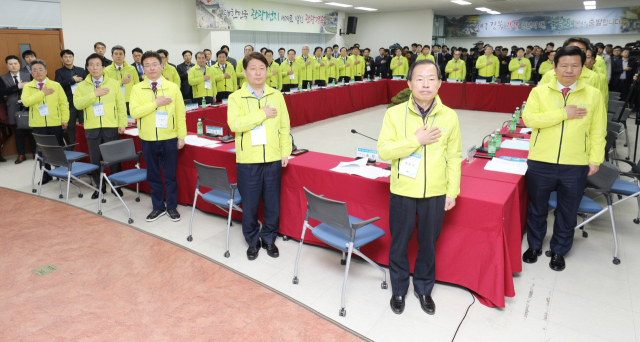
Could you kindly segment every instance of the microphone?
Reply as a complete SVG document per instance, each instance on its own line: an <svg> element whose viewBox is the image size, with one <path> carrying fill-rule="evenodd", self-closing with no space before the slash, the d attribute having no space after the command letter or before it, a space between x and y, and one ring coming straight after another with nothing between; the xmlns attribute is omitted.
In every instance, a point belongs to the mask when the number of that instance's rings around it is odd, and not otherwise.
<svg viewBox="0 0 640 342"><path fill-rule="evenodd" d="M290 136L292 140L292 151L296 151L297 149L297 148L294 141L293 135L290 132Z"/></svg>
<svg viewBox="0 0 640 342"><path fill-rule="evenodd" d="M371 137L365 135L358 132L354 129L351 129L351 133L355 134L359 134L360 135L368 138L375 141L379 141L378 140Z"/></svg>
<svg viewBox="0 0 640 342"><path fill-rule="evenodd" d="M485 140L486 138L492 136L489 134L483 138L481 146L475 150L479 153L488 153L488 148L484 147Z"/></svg>
<svg viewBox="0 0 640 342"><path fill-rule="evenodd" d="M201 120L204 121L208 121L226 126L228 129L228 134L225 136L219 138L219 142L220 141L223 143L229 143L235 141L235 137L231 135L230 134L230 127L226 124L221 123L213 120L208 119L204 117L202 117Z"/></svg>

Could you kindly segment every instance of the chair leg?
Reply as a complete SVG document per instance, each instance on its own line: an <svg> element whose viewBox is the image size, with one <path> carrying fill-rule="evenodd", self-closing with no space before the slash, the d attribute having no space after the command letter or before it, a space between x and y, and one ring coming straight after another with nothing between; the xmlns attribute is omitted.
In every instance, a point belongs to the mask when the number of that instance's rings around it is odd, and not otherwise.
<svg viewBox="0 0 640 342"><path fill-rule="evenodd" d="M35 184L35 177L37 166L38 160L37 153L36 156L34 159L34 164L32 176L32 193L36 193Z"/></svg>
<svg viewBox="0 0 640 342"><path fill-rule="evenodd" d="M632 221L636 224L639 224L640 222L640 196L637 196L639 197L635 197L637 198L638 206L638 213L637 218Z"/></svg>
<svg viewBox="0 0 640 342"><path fill-rule="evenodd" d="M44 173L44 164L41 169L40 178L40 180L38 190L38 196L42 195L41 194L41 190L42 184Z"/></svg>
<svg viewBox="0 0 640 342"><path fill-rule="evenodd" d="M376 263L374 262L358 250L354 250L355 253L359 256L364 259L370 264L382 272L383 276L383 281L381 285L382 290L383 289L388 289L388 285L386 281L386 271Z"/></svg>
<svg viewBox="0 0 640 342"><path fill-rule="evenodd" d="M102 215L101 209L101 205L103 202L103 198L102 187L103 177L105 177L104 173L101 172L100 176L100 180L98 188L99 197L98 200L99 206L98 215ZM105 201L106 203L106 200Z"/></svg>
<svg viewBox="0 0 640 342"><path fill-rule="evenodd" d="M194 196L194 200L192 210L191 217L189 225L189 234L187 238L187 241L191 242L193 240L192 235L192 225L195 211L198 195L198 189L196 189Z"/></svg>
<svg viewBox="0 0 640 342"><path fill-rule="evenodd" d="M68 171L67 175L67 179L66 196L66 202L68 205L69 193L69 188L71 181L71 175L70 171Z"/></svg>
<svg viewBox="0 0 640 342"><path fill-rule="evenodd" d="M342 252L341 265L344 265L342 266L346 265L346 254L343 250Z"/></svg>
<svg viewBox="0 0 640 342"><path fill-rule="evenodd" d="M621 260L617 258L618 252L618 242L616 230L614 217L613 210L612 201L610 196L607 196L608 206L609 211L611 220L612 231L614 240L615 247L614 254L613 262L615 265L619 265Z"/></svg>
<svg viewBox="0 0 640 342"><path fill-rule="evenodd" d="M62 191L62 187L61 185L62 179L59 179L59 198L61 199L63 198Z"/></svg>
<svg viewBox="0 0 640 342"><path fill-rule="evenodd" d="M348 278L348 274L350 263L351 258L353 250L353 244L354 243L350 242L347 245L348 251L347 256L347 260L345 270L345 274L343 282L342 294L341 301L341 308L339 312L339 316L345 317L346 315L345 305L346 287Z"/></svg>
<svg viewBox="0 0 640 342"><path fill-rule="evenodd" d="M131 214L130 210L115 188L107 177L105 177L105 179L107 182L110 188L112 188L117 197L118 197L127 210L129 216L128 223L131 224L133 223L133 219L131 218Z"/></svg>
<svg viewBox="0 0 640 342"><path fill-rule="evenodd" d="M298 276L298 264L301 253L301 251L303 244L308 222L306 219L303 225L303 229L299 244L299 246L298 250L294 267L294 273L293 284L297 284L299 283Z"/></svg>
<svg viewBox="0 0 640 342"><path fill-rule="evenodd" d="M588 234L586 230L586 224L581 227L582 231L583 229L582 236L585 238L589 237L588 236ZM585 222L587 219L587 214L580 214L578 215L582 217L582 222Z"/></svg>
<svg viewBox="0 0 640 342"><path fill-rule="evenodd" d="M227 225L226 244L226 251L224 255L226 258L230 258L229 245L229 240L231 221L232 217L233 205L233 194L229 202L228 218Z"/></svg>
<svg viewBox="0 0 640 342"><path fill-rule="evenodd" d="M139 183L136 183L136 190L137 196L135 200L136 202L140 202L139 186Z"/></svg>
<svg viewBox="0 0 640 342"><path fill-rule="evenodd" d="M626 128L626 123L625 125L625 137L626 141L625 145L628 149L628 156L624 159L628 160L630 160L629 159L631 155L631 148L629 142L628 130Z"/></svg>

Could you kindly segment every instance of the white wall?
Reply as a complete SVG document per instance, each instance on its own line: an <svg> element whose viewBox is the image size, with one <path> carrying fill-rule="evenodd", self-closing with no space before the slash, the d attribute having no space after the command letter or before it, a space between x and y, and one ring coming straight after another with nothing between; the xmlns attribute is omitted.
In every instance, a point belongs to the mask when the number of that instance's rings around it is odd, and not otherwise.
<svg viewBox="0 0 640 342"><path fill-rule="evenodd" d="M525 47L529 45L538 45L545 49L547 42L553 42L556 48L561 47L564 41L572 36L566 36L554 35L552 36L509 37L473 38L446 38L446 43L450 48L451 46L471 48L473 44L481 40L486 44L490 44L495 47L499 45L508 47L509 49L513 45L520 47ZM626 34L618 34L614 35L598 35L584 36L590 39L592 43L602 42L605 44L619 45L623 46L627 43L635 41L637 36Z"/></svg>
<svg viewBox="0 0 640 342"><path fill-rule="evenodd" d="M377 56L379 48L384 46L386 48L395 43L399 43L403 46L409 46L413 43L427 44L431 45L432 40L433 22L433 10L429 9L425 10L371 13L365 13L351 14L351 16L356 16L358 19L356 34L346 35L342 36L347 45L360 44L361 48L369 47L373 51L371 56ZM344 26L346 29L347 18L350 14L347 14L344 21Z"/></svg>

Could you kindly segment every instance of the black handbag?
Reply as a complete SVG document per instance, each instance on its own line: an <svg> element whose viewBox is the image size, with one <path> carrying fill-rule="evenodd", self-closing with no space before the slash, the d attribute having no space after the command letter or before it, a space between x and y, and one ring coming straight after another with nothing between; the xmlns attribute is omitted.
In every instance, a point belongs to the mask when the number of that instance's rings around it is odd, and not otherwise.
<svg viewBox="0 0 640 342"><path fill-rule="evenodd" d="M15 113L15 120L17 128L18 129L32 129L29 125L29 109L24 107L25 106L20 106L20 110Z"/></svg>

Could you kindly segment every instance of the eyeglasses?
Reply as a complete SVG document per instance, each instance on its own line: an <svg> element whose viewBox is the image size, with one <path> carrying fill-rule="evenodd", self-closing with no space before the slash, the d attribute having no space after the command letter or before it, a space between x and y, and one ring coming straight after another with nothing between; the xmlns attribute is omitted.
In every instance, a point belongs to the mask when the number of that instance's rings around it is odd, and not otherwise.
<svg viewBox="0 0 640 342"><path fill-rule="evenodd" d="M150 68L148 69L155 68L156 68L160 66L160 64L159 63L156 63L152 64L144 64L144 68Z"/></svg>
<svg viewBox="0 0 640 342"><path fill-rule="evenodd" d="M32 68L31 70L34 74L35 73L45 72L45 69L41 68L36 69Z"/></svg>

